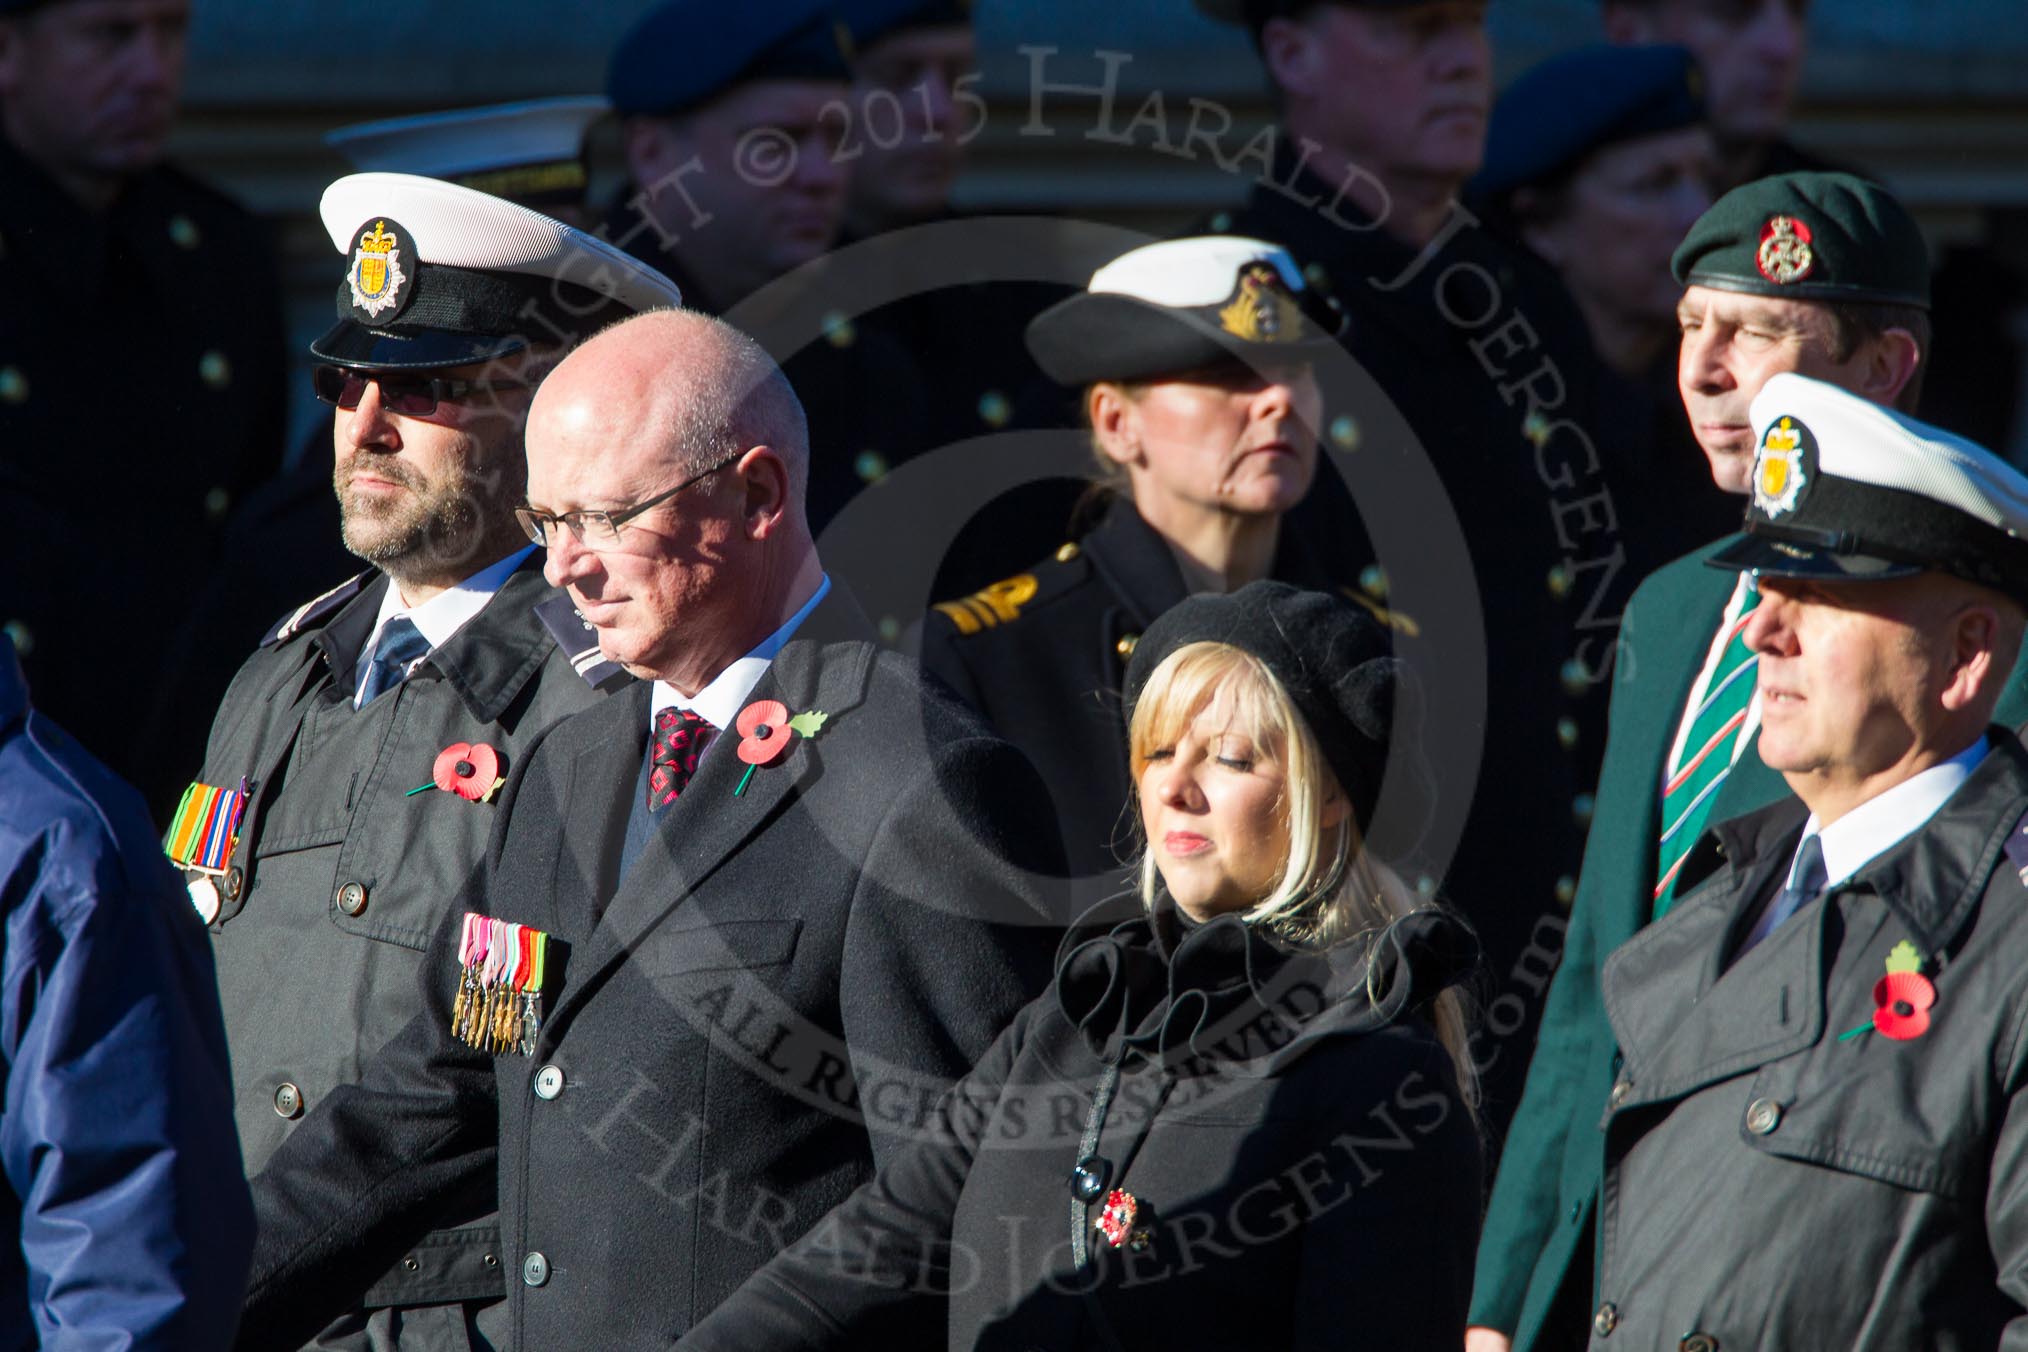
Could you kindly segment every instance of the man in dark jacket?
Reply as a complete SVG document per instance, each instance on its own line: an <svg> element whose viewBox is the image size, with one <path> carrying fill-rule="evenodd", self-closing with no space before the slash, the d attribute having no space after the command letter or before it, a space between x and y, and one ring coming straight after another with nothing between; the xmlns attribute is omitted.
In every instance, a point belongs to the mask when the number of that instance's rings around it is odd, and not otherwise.
<svg viewBox="0 0 2028 1352"><path fill-rule="evenodd" d="M549 571L596 629L601 653L644 679L631 690L557 726L521 758L464 925L444 927L409 1006L417 1015L357 1086L335 1091L255 1181L262 1236L250 1285L248 1345L284 1341L362 1279L368 1280L446 1205L499 1195L514 1347L639 1347L680 1333L871 1173L1047 976L1046 884L1062 867L1033 769L953 702L924 690L909 663L880 649L820 564L802 512L809 435L796 397L765 352L722 322L687 313L647 316L602 333L549 376L531 414L528 524L547 542ZM511 925L546 944L542 977L513 1036L459 1040L505 982L484 969Z"/></svg>
<svg viewBox="0 0 2028 1352"><path fill-rule="evenodd" d="M341 178L325 192L321 213L343 265L337 324L313 344L318 392L334 403L335 484L346 548L376 566L288 613L241 669L213 723L208 753L167 837L202 917L214 925L246 1165L255 1172L336 1086L356 1080L365 1061L403 1026L421 954L478 862L498 809L490 791L545 727L599 699L594 683L626 678L600 663L582 621L547 583L512 511L527 481L521 436L534 384L562 347L605 322L680 299L668 281L593 238L498 199L447 183L399 174ZM419 1225L380 1283L347 1293L355 1307L320 1337L320 1348L466 1347L478 1309L501 1295L498 1232L482 1204Z"/></svg>
<svg viewBox="0 0 2028 1352"><path fill-rule="evenodd" d="M162 160L180 94L190 0L0 0L0 295L0 511L12 524L0 539L0 625L14 637L42 708L154 801L177 771L154 756L140 725L147 695L132 677L135 662L152 671L168 654L212 560L228 509L279 464L283 448L283 338L276 273L266 229L235 204ZM223 682L202 692L205 708L219 696Z"/></svg>
<svg viewBox="0 0 2028 1352"><path fill-rule="evenodd" d="M232 1119L225 1045L210 954L138 798L32 707L10 643L0 638L0 897L5 897L4 1109L0 1109L0 1208L18 1242L0 1247L0 1341L11 1347L121 1347L160 1352L200 1352L228 1347L237 1319L253 1228Z"/></svg>
<svg viewBox="0 0 2028 1352"><path fill-rule="evenodd" d="M1476 784L1445 787L1472 806L1443 890L1482 932L1497 998L1521 1013L1488 1025L1478 1049L1490 1118L1497 1129L1516 1103L1538 1006L1522 979L1535 931L1557 922L1572 893L1602 747L1606 698L1620 615L1635 578L1618 501L1631 487L1612 478L1616 431L1595 422L1596 369L1582 319L1553 273L1485 231L1455 197L1481 163L1493 86L1484 5L1476 0L1197 0L1198 9L1249 26L1281 105L1271 166L1235 157L1254 180L1243 207L1213 216L1209 228L1283 244L1316 288L1336 295L1349 317L1347 348L1373 380L1365 386L1325 378L1325 449L1374 461L1419 454L1440 478L1470 546L1479 610L1413 617L1426 630L1483 632L1488 680L1480 707L1432 707L1439 725L1483 727L1484 751ZM1318 488L1289 518L1289 528L1329 547L1366 538L1359 520L1400 509L1370 488L1355 507L1335 476L1320 474ZM1375 602L1388 600L1388 569L1403 583L1420 560L1386 557L1363 580ZM1384 437L1381 403L1392 405L1414 434L1405 448ZM1361 578L1365 559L1338 561L1340 581Z"/></svg>
<svg viewBox="0 0 2028 1352"><path fill-rule="evenodd" d="M2011 729L1990 724L2022 642L2028 579L2028 479L1978 446L1825 384L1785 373L1768 381L1751 409L1760 437L1745 533L1710 562L1758 573L1762 596L1742 634L1759 661L1760 753L1796 796L1718 827L1684 861L1681 901L1605 963L1601 990L1621 1057L1591 1142L1604 1167L1591 1348L1834 1347L1848 1349L2011 1346L2028 1331L2028 1222L2018 1202L2028 1178L2028 834L2028 758Z"/></svg>
<svg viewBox="0 0 2028 1352"><path fill-rule="evenodd" d="M1765 806L1787 791L1756 750L1751 710L1752 656L1736 636L1757 595L1750 581L1706 568L1704 558L1731 542L1729 536L1675 560L1644 580L1628 608L1612 701L1612 726L1600 796L1562 959L1549 992L1543 1029L1493 1191L1475 1280L1473 1322L1487 1349L1557 1347L1589 1308L1586 1280L1600 1178L1592 1104L1610 1082L1615 1046L1599 993L1598 970L1606 955L1667 908L1682 888L1673 870L1707 825ZM1911 407L1927 362L1927 250L1915 221L1883 190L1843 175L1795 174L1764 180L1730 193L1700 220L1674 257L1678 279L1686 283L1679 375L1685 412L1718 488L1746 495L1757 436L1750 424L1750 403L1771 376L1795 370L1883 404ZM1781 282L1763 273L1760 259L1776 218L1811 233L1808 273L1773 266ZM2028 688L2017 678L2000 706L2008 722L2028 718Z"/></svg>

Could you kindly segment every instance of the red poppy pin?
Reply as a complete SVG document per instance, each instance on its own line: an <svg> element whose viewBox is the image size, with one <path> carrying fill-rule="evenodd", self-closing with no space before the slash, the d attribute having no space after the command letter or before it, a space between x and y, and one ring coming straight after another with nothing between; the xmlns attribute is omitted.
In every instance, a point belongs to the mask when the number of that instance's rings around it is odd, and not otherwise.
<svg viewBox="0 0 2028 1352"><path fill-rule="evenodd" d="M1876 1005L1872 1026L1886 1037L1910 1041L1923 1035L1930 1025L1929 1010L1935 1005L1936 993L1931 981L1920 972L1921 957L1913 945L1904 940L1892 950L1886 960L1887 974L1876 982L1873 993Z"/></svg>
<svg viewBox="0 0 2028 1352"><path fill-rule="evenodd" d="M756 767L775 765L787 754L797 735L807 738L814 737L822 730L829 716L814 710L792 715L784 704L775 700L758 700L748 705L736 718L734 728L740 739L736 747L737 756L749 766L734 791L734 796L742 795Z"/></svg>
<svg viewBox="0 0 2028 1352"><path fill-rule="evenodd" d="M1913 1040L1923 1035L1930 1026L1929 1010L1936 1004L1936 992L1932 983L1920 970L1923 964L1921 954L1910 941L1903 940L1895 945L1885 960L1886 975L1874 983L1873 994L1876 1007L1870 1020L1841 1034L1838 1039L1841 1043L1876 1031L1887 1037L1898 1040Z"/></svg>
<svg viewBox="0 0 2028 1352"><path fill-rule="evenodd" d="M499 753L488 744L459 742L446 747L437 755L432 768L432 782L410 790L407 797L434 787L473 802L489 802L506 781L500 776L501 760Z"/></svg>

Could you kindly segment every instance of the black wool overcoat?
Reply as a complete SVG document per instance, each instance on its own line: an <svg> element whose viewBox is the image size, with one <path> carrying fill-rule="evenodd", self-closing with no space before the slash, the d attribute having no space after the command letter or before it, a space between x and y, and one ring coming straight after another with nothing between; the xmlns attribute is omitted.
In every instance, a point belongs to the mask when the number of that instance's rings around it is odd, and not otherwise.
<svg viewBox="0 0 2028 1352"><path fill-rule="evenodd" d="M822 640L865 627L851 604L833 595L775 658L750 697L830 717L743 785L737 731L721 734L622 880L619 857L640 779L652 698L646 683L560 725L531 750L507 792L474 906L553 935L540 1034L532 1055L483 1056L450 1036L448 1024L459 975L455 924L440 934L415 995L415 1018L364 1079L311 1114L255 1183L261 1230L242 1345L284 1345L340 1289L400 1252L438 1210L462 1197L498 1195L515 1348L636 1348L670 1342L855 1187L927 1117L937 1098L1048 977L1047 881L1062 869L1031 768L952 700L927 693L906 663L865 639Z"/></svg>

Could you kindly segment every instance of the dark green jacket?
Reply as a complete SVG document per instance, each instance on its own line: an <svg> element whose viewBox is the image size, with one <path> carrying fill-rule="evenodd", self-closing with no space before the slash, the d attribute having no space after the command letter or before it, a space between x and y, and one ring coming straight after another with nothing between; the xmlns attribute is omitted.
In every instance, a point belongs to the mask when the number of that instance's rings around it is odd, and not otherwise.
<svg viewBox="0 0 2028 1352"><path fill-rule="evenodd" d="M1506 1142L1479 1251L1470 1322L1513 1333L1515 1352L1532 1347L1595 1213L1602 1167L1598 1120L1614 1077L1615 1041L1604 1012L1598 976L1606 957L1651 919L1663 766L1686 699L1737 577L1704 564L1730 537L1666 565L1641 584L1626 612L1609 715L1609 734L1593 820L1560 967L1552 983L1524 1095ZM1746 747L1719 793L1709 820L1712 824L1758 809L1788 794L1786 783L1761 761L1756 744ZM1995 713L1995 721L2012 727L2028 717L2028 678L2018 666Z"/></svg>

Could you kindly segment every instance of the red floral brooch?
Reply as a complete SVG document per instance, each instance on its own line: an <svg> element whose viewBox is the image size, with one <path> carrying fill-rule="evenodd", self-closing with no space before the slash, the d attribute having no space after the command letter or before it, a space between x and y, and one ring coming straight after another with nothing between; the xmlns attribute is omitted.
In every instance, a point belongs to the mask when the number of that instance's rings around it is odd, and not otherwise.
<svg viewBox="0 0 2028 1352"><path fill-rule="evenodd" d="M741 796L757 767L774 765L787 755L797 735L807 738L814 737L822 730L829 716L813 709L792 716L784 704L775 700L759 700L748 705L736 718L734 728L740 739L735 749L738 756L748 767L734 791L734 796Z"/></svg>
<svg viewBox="0 0 2028 1352"><path fill-rule="evenodd" d="M446 747L437 755L432 768L432 781L409 791L405 796L413 796L434 787L473 802L489 802L506 781L500 776L501 758L497 750L486 743L459 742Z"/></svg>
<svg viewBox="0 0 2028 1352"><path fill-rule="evenodd" d="M1902 940L1891 950L1885 961L1886 975L1876 981L1873 990L1875 1008L1871 1020L1841 1034L1838 1040L1842 1042L1876 1031L1894 1040L1911 1040L1921 1037L1930 1027L1929 1010L1935 1005L1937 996L1933 983L1920 971L1924 960L1910 941Z"/></svg>
<svg viewBox="0 0 2028 1352"><path fill-rule="evenodd" d="M1122 1189L1113 1189L1107 1195L1095 1228L1108 1244L1115 1248L1128 1248L1134 1252L1145 1251L1151 1239L1148 1229L1136 1226L1142 1208L1133 1194Z"/></svg>
<svg viewBox="0 0 2028 1352"><path fill-rule="evenodd" d="M1930 1023L1929 1011L1936 1001L1934 985L1920 972L1921 958L1911 943L1902 940L1886 958L1887 974L1874 984L1873 1027L1885 1036L1899 1040L1912 1040L1926 1033Z"/></svg>

